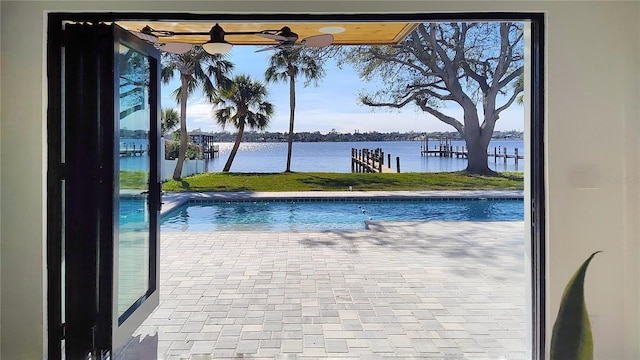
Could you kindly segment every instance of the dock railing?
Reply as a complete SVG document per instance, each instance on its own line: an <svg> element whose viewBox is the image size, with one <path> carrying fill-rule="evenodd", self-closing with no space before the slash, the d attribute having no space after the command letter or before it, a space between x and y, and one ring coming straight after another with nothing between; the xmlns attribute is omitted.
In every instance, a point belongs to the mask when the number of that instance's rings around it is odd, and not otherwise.
<svg viewBox="0 0 640 360"><path fill-rule="evenodd" d="M388 160L386 168L384 165L385 155L383 150L379 148L372 150L364 148L364 149L351 148L351 173L400 173L400 158L396 156L396 167L395 172L391 167L391 155L387 153Z"/></svg>
<svg viewBox="0 0 640 360"><path fill-rule="evenodd" d="M460 158L468 158L468 150L466 146L452 146L450 138L435 139L434 143L432 148L429 148L429 139L425 138L421 146L421 156L453 157ZM518 164L518 160L524 159L524 156L519 154L519 149L515 146L513 153L510 154L507 147L495 146L492 152L487 150L487 155L494 158L494 162L497 163L498 159L502 159L506 165L508 159L514 159L516 165Z"/></svg>
<svg viewBox="0 0 640 360"><path fill-rule="evenodd" d="M120 143L119 154L124 157L135 156L141 156L149 152L149 148L148 144L146 147L142 144L128 143L122 142L124 143Z"/></svg>

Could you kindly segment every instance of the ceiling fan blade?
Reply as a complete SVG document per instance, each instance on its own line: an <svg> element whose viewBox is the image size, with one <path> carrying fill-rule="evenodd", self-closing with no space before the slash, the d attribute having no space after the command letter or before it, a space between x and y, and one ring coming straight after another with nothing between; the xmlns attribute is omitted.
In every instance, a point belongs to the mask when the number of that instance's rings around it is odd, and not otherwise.
<svg viewBox="0 0 640 360"><path fill-rule="evenodd" d="M159 39L158 37L152 34L142 32L134 31L130 31L130 33L143 40L147 41L151 43L157 43Z"/></svg>
<svg viewBox="0 0 640 360"><path fill-rule="evenodd" d="M193 44L185 43L173 42L171 43L165 43L159 44L159 49L166 52L170 53L179 54L185 53L193 48Z"/></svg>
<svg viewBox="0 0 640 360"><path fill-rule="evenodd" d="M329 34L320 34L322 35L318 35L310 36L302 40L301 43L305 45L305 46L314 47L324 47L332 44L334 39L333 35Z"/></svg>
<svg viewBox="0 0 640 360"><path fill-rule="evenodd" d="M284 41L289 40L285 37L280 35L265 33L258 33L255 35L269 39L280 41Z"/></svg>
<svg viewBox="0 0 640 360"><path fill-rule="evenodd" d="M266 47L256 50L255 52L262 52L276 49L280 47L280 45L276 45L272 46Z"/></svg>

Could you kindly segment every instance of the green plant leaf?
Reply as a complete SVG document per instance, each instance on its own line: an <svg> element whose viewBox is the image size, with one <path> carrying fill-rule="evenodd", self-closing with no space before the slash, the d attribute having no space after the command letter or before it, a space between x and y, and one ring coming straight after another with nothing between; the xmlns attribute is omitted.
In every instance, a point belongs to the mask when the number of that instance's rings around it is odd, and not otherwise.
<svg viewBox="0 0 640 360"><path fill-rule="evenodd" d="M593 359L593 342L591 328L584 297L584 283L587 267L595 255L601 251L597 251L592 254L580 267L569 281L565 288L556 320L553 328L550 353L550 359L555 360L589 360Z"/></svg>

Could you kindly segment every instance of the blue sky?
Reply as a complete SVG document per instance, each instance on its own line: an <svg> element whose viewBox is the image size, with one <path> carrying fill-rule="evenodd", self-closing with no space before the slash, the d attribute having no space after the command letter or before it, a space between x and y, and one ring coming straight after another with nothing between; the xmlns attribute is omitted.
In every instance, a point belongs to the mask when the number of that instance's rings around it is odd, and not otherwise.
<svg viewBox="0 0 640 360"><path fill-rule="evenodd" d="M305 87L302 78L296 84L296 109L295 132L305 131L326 133L334 129L339 132L352 133L356 128L361 132L375 131L382 132L409 132L454 131L453 127L447 125L420 110L410 107L399 110L379 108L374 109L358 104L358 93L365 88L375 88L380 83L369 83L361 80L355 71L348 66L340 70L331 60L326 63L326 77L319 82L318 88L311 85ZM250 46L235 46L226 58L235 64L234 74L247 74L256 79L264 81L264 71L267 66L271 51L255 52L258 47ZM289 87L287 83L267 84L269 91L269 100L274 106L275 112L267 131L287 132L289 120ZM188 99L187 118L187 127L190 131L199 128L205 131L220 131L212 117L212 106L198 93ZM496 130L522 130L524 126L524 108L515 104L502 113L496 125ZM180 85L176 76L172 82L162 87L162 108L173 107L179 110L179 106L168 95ZM463 111L453 106L442 111L461 120ZM235 129L226 128L233 133Z"/></svg>

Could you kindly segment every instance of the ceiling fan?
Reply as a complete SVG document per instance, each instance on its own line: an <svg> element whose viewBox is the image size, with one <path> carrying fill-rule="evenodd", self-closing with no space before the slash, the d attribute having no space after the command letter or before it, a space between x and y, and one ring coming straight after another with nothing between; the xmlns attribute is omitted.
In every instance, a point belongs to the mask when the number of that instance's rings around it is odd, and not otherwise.
<svg viewBox="0 0 640 360"><path fill-rule="evenodd" d="M166 52L180 54L188 51L195 45L201 45L209 54L226 54L232 49L233 45L225 40L225 35L253 35L277 41L278 43L272 46L257 51L263 51L281 48L288 48L298 45L312 47L324 47L333 43L333 35L329 34L323 34L310 36L298 41L298 34L292 32L290 28L286 26L278 30L243 31L241 32L226 32L220 25L216 23L209 32L175 32L171 31L154 29L147 25L139 31L130 31L136 36L148 42L152 43L159 49ZM171 37L181 35L210 35L210 40L202 44L195 44L180 42L174 42L168 41Z"/></svg>
<svg viewBox="0 0 640 360"><path fill-rule="evenodd" d="M274 33L268 32L264 32L256 35L266 38L278 41L278 44L255 51L258 52L282 48L290 48L296 45L301 45L311 47L325 47L332 44L334 37L330 34L323 34L310 36L303 39L299 42L297 42L299 34L293 33L289 27L286 26Z"/></svg>

